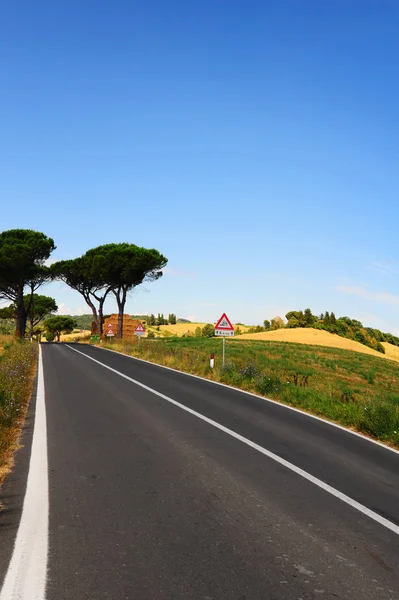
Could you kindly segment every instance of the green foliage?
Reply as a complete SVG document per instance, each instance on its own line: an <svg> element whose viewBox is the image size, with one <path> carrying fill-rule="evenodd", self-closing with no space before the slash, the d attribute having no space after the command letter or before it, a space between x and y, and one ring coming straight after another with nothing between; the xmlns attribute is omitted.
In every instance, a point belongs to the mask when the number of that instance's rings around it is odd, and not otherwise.
<svg viewBox="0 0 399 600"><path fill-rule="evenodd" d="M388 334L383 334L381 331L370 328L364 328L360 321L345 316L337 319L333 312L329 313L328 311L318 317L312 314L311 309L305 309L305 311L291 311L286 314L287 322L286 328L307 327L312 327L318 329L327 331L359 342L375 350L384 354L385 350L380 341L388 340Z"/></svg>
<svg viewBox="0 0 399 600"><path fill-rule="evenodd" d="M362 429L368 433L380 439L384 440L389 439L393 432L399 432L399 410L398 406L393 406L392 403L386 400L375 400L377 401L367 403L363 410L363 417L360 422Z"/></svg>
<svg viewBox="0 0 399 600"><path fill-rule="evenodd" d="M15 306L12 304L8 306L0 309L0 319L10 320L15 319Z"/></svg>
<svg viewBox="0 0 399 600"><path fill-rule="evenodd" d="M147 335L147 339L154 339L155 337L155 333L153 331L149 331Z"/></svg>
<svg viewBox="0 0 399 600"><path fill-rule="evenodd" d="M176 324L176 315L172 313L173 314L169 314L168 319L169 324L173 324L172 325Z"/></svg>
<svg viewBox="0 0 399 600"><path fill-rule="evenodd" d="M271 329L274 330L284 327L284 322L282 318L278 316L275 316L271 321Z"/></svg>
<svg viewBox="0 0 399 600"><path fill-rule="evenodd" d="M44 321L44 327L47 333L51 334L54 336L53 340L56 336L58 342L60 341L60 337L61 333L71 333L76 325L75 321L72 317L66 316L57 315L49 318Z"/></svg>
<svg viewBox="0 0 399 600"><path fill-rule="evenodd" d="M280 378L274 375L268 375L264 374L257 378L255 384L255 388L257 392L263 395L273 394L272 395L278 394L281 391L282 385Z"/></svg>
<svg viewBox="0 0 399 600"><path fill-rule="evenodd" d="M214 337L214 326L211 324L206 324L202 329L202 336L205 337Z"/></svg>
<svg viewBox="0 0 399 600"><path fill-rule="evenodd" d="M263 323L264 327L265 330L269 330L271 328L271 324L269 320L265 319Z"/></svg>
<svg viewBox="0 0 399 600"><path fill-rule="evenodd" d="M74 315L73 318L76 324L76 328L80 330L90 330L93 319L93 316L90 314L86 314L82 315ZM104 317L105 319L105 314Z"/></svg>
<svg viewBox="0 0 399 600"><path fill-rule="evenodd" d="M202 337L202 331L200 327L198 325L195 330L195 337Z"/></svg>
<svg viewBox="0 0 399 600"><path fill-rule="evenodd" d="M40 232L26 229L14 229L0 233L0 299L10 300L16 306L16 335L21 338L25 336L26 322L26 306L23 299L25 289L29 289L31 294L41 285L49 279L49 269L43 266L44 262L55 248L54 241Z"/></svg>
<svg viewBox="0 0 399 600"><path fill-rule="evenodd" d="M265 331L265 328L259 325L255 326L249 327L247 333L259 333Z"/></svg>

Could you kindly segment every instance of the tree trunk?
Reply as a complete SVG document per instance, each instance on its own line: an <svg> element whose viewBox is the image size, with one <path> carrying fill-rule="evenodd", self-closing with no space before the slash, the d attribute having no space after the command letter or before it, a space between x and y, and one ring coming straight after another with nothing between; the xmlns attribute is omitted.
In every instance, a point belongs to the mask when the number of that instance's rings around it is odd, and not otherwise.
<svg viewBox="0 0 399 600"><path fill-rule="evenodd" d="M33 337L33 333L34 325L33 318L31 318L29 319L30 327L30 339L31 341Z"/></svg>
<svg viewBox="0 0 399 600"><path fill-rule="evenodd" d="M16 319L16 337L23 339L25 335L26 323L26 311L23 298L23 286L19 289L18 294L16 301L16 312L17 310Z"/></svg>
<svg viewBox="0 0 399 600"><path fill-rule="evenodd" d="M115 293L117 301L118 309L118 330L117 337L122 340L123 334L123 320L125 303L126 303L127 290L123 288L119 288L118 293Z"/></svg>
<svg viewBox="0 0 399 600"><path fill-rule="evenodd" d="M91 308L93 316L93 320L95 323L96 331L92 331L93 334L99 334L100 330L101 330L100 323L99 315L98 314L95 306L91 300L89 296L84 295L85 300L89 307Z"/></svg>

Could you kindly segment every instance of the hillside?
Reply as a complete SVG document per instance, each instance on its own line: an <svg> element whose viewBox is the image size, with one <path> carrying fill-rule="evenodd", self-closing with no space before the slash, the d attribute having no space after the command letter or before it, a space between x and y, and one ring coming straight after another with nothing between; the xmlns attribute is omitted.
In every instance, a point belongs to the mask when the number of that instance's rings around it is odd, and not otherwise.
<svg viewBox="0 0 399 600"><path fill-rule="evenodd" d="M286 328L258 333L241 335L239 339L248 340L277 341L316 345L328 347L345 349L363 353L382 358L388 358L399 361L399 348L387 343L383 343L386 353L384 355L360 343L340 336L336 334L332 334L326 331L312 328L303 328L285 329Z"/></svg>

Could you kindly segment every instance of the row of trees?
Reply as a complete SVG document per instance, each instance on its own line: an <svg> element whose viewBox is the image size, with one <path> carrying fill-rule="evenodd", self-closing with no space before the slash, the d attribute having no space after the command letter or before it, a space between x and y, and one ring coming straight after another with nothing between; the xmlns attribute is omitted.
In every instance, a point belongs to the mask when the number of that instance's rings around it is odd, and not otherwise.
<svg viewBox="0 0 399 600"><path fill-rule="evenodd" d="M346 338L355 340L384 354L385 350L380 342L387 342L399 346L399 338L388 333L384 333L377 329L368 327L364 327L360 321L345 316L337 318L333 312L326 312L319 315L314 315L308 307L305 311L291 311L286 314L287 323L286 328L307 327L311 327L328 331Z"/></svg>
<svg viewBox="0 0 399 600"><path fill-rule="evenodd" d="M168 319L164 318L163 314L158 313L157 317L153 314L147 316L146 319L146 323L150 326L156 326L172 324L176 324L177 319L175 314L169 314Z"/></svg>
<svg viewBox="0 0 399 600"><path fill-rule="evenodd" d="M115 297L118 308L118 338L123 336L123 316L128 293L144 282L155 281L162 276L162 269L167 265L167 259L156 249L148 249L127 243L115 243L102 245L89 250L82 256L74 259L56 262L50 267L45 266L45 262L56 247L53 239L40 232L23 229L15 229L0 233L0 298L12 301L16 324L16 335L21 338L25 336L27 320L33 303L36 290L44 283L54 280L61 280L82 295L92 312L97 334L102 334L103 320L103 309L106 298L111 294Z"/></svg>

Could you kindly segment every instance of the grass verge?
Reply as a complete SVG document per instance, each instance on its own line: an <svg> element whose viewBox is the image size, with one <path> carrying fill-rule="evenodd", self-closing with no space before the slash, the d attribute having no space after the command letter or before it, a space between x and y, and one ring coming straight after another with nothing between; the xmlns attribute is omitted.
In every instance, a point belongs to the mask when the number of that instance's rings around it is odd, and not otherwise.
<svg viewBox="0 0 399 600"><path fill-rule="evenodd" d="M38 349L37 345L26 341L21 342L8 338L7 341L0 340L1 351L0 356L0 485L12 466L14 452L18 447L18 442L23 423L25 418L29 401L32 391L33 380L35 375Z"/></svg>
<svg viewBox="0 0 399 600"><path fill-rule="evenodd" d="M136 342L105 341L102 346L160 364L257 393L309 412L358 431L395 447L399 448L399 369L397 363L386 359L341 349L292 343L237 340L226 340L226 366L221 366L222 340L213 338L173 338L156 340L142 340L139 350ZM215 353L215 369L209 368L210 353Z"/></svg>

